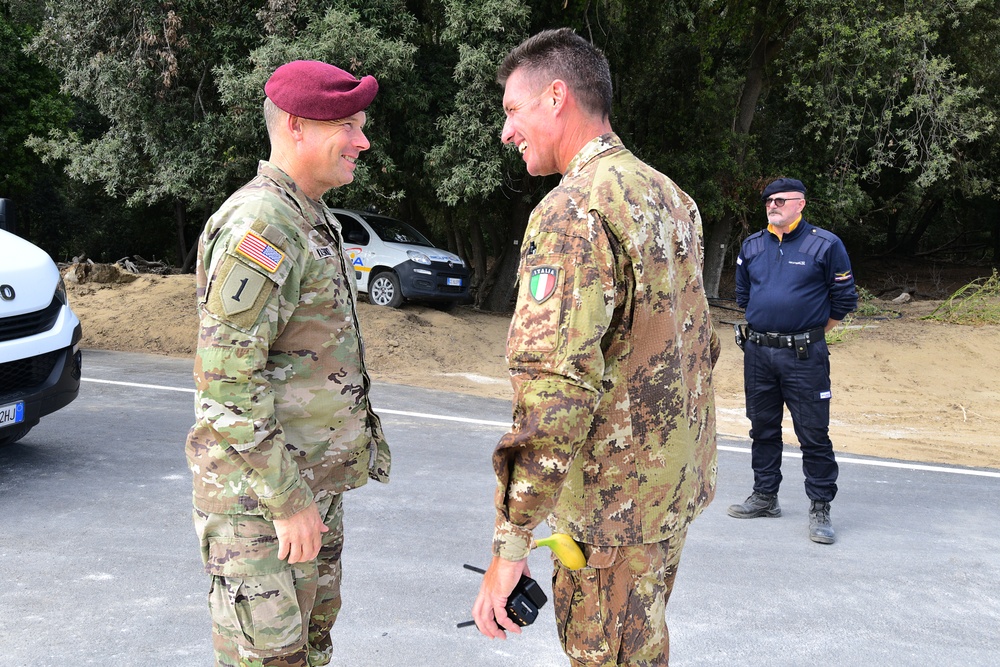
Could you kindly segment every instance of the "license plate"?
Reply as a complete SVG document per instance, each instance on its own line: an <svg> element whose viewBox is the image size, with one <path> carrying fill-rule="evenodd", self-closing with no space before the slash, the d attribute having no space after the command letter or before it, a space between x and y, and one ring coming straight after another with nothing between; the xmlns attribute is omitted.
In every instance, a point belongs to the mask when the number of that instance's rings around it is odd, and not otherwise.
<svg viewBox="0 0 1000 667"><path fill-rule="evenodd" d="M462 278L447 278L447 286L462 286Z"/></svg>
<svg viewBox="0 0 1000 667"><path fill-rule="evenodd" d="M20 401L15 403L0 406L0 428L24 422L24 402Z"/></svg>

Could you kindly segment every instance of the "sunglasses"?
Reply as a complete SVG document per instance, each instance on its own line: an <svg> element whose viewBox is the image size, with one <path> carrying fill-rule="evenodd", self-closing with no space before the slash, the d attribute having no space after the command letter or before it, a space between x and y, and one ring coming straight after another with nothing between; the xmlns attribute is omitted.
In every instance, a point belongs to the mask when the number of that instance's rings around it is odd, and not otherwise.
<svg viewBox="0 0 1000 667"><path fill-rule="evenodd" d="M769 207L772 203L775 207L779 208L783 207L786 201L795 201L804 199L802 198L779 198L769 197L764 201L765 205L765 208Z"/></svg>

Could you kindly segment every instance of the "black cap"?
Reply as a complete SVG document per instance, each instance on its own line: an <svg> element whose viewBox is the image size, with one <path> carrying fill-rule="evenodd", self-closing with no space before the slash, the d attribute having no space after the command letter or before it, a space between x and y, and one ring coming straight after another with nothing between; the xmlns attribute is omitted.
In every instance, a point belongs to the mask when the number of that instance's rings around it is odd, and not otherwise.
<svg viewBox="0 0 1000 667"><path fill-rule="evenodd" d="M806 193L806 188L800 180L789 178L778 178L767 185L762 193L761 198L763 200L776 193L783 192L797 192Z"/></svg>

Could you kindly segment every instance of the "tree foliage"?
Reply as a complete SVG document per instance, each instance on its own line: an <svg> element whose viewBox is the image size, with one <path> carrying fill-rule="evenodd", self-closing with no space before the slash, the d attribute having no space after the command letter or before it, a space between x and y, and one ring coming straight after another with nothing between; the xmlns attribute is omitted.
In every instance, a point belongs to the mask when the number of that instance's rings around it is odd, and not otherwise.
<svg viewBox="0 0 1000 667"><path fill-rule="evenodd" d="M401 215L471 260L481 304L500 310L509 303L520 236L529 210L555 180L528 178L517 153L500 145L501 92L493 79L503 55L526 36L543 28L569 25L606 51L616 86L612 122L629 147L696 197L705 219L707 285L719 296L722 274L742 235L765 224L757 196L764 182L781 174L799 177L810 187L809 217L847 238L852 254L895 252L996 260L1000 237L997 177L1000 155L996 117L1000 76L997 0L684 0L641 4L627 0L269 0L67 0L53 1L7 0L0 15L2 59L0 140L11 158L0 183L8 192L27 192L49 174L47 187L67 195L66 208L100 193L124 230L151 223L162 231L148 238L174 237L176 249L161 251L181 264L204 220L229 192L250 176L268 148L260 112L263 82L275 66L294 58L316 58L380 79L380 93L370 110L368 130L372 143L352 186L329 194L331 203ZM109 245L109 235L76 229L58 241Z"/></svg>

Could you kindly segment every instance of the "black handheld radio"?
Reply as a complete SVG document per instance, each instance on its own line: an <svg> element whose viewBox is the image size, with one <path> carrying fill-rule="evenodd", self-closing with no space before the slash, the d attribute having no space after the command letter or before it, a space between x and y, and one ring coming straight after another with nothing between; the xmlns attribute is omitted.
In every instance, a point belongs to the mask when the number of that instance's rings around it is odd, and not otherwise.
<svg viewBox="0 0 1000 667"><path fill-rule="evenodd" d="M508 598L506 606L507 615L518 625L522 627L530 625L536 620L539 610L547 601L547 596L535 580L522 574L519 581ZM485 575L485 570L465 563L465 568ZM475 624L474 620L457 623L457 627L464 627Z"/></svg>

